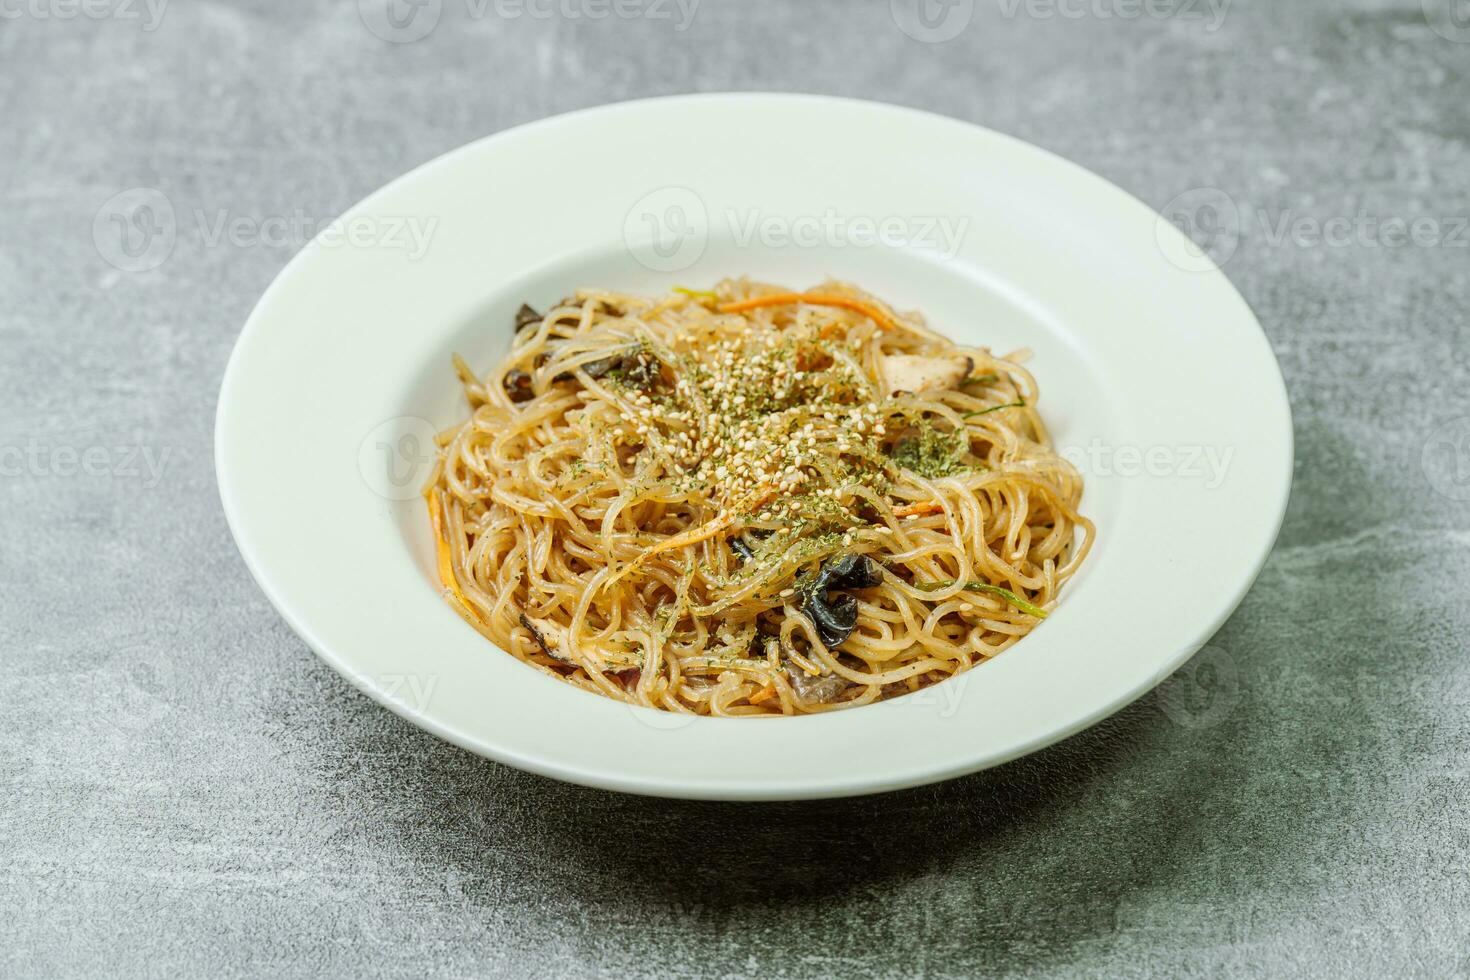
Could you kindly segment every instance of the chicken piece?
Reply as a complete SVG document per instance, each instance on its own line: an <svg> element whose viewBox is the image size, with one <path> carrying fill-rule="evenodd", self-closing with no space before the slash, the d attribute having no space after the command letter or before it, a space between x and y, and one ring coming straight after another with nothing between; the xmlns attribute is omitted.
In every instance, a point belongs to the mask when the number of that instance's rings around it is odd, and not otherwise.
<svg viewBox="0 0 1470 980"><path fill-rule="evenodd" d="M881 371L890 393L916 393L954 388L967 377L973 368L973 360L969 357L957 354L938 356L908 355L888 355L881 361Z"/></svg>

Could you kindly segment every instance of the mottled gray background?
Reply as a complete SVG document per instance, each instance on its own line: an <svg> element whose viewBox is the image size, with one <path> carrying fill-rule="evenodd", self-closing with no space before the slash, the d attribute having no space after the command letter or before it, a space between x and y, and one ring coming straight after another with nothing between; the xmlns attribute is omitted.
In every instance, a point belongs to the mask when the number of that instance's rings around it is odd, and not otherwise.
<svg viewBox="0 0 1470 980"><path fill-rule="evenodd" d="M8 975L818 975L1441 976L1470 974L1470 665L1466 661L1470 567L1470 396L1466 355L1470 262L1470 9L1437 0L1258 0L1170 13L1167 0L1064 0L1066 15L1035 1L976 0L969 24L942 44L907 37L885 1L701 2L692 19L530 17L448 0L433 32L411 44L376 37L355 2L173 2L160 16L98 0L80 17L66 0L5 0L0 6L0 728L0 973ZM483 761L425 735L350 689L293 636L250 580L220 516L210 441L217 389L232 344L253 303L295 250L266 219L326 220L404 170L472 139L553 113L639 96L728 88L838 93L923 107L997 128L1072 158L1156 206L1203 234L1264 324L1291 388L1297 439L1296 487L1280 542L1255 589L1206 651L1167 688L1059 747L970 779L871 799L760 807L651 801L561 785ZM172 253L129 257L107 202L134 187L161 191L178 215ZM241 219L241 234L215 242L197 217ZM1351 241L1317 242L1310 228L1336 219ZM1420 223L1418 240L1396 246L1392 220Z"/></svg>

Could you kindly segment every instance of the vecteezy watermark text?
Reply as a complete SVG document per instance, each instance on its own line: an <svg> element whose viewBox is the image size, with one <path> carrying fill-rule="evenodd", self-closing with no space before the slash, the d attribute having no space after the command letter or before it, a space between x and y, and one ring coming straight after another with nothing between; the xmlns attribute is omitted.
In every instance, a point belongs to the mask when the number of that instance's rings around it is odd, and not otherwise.
<svg viewBox="0 0 1470 980"><path fill-rule="evenodd" d="M317 218L298 208L282 214L242 214L228 208L194 208L182 217L170 197L153 188L130 188L105 201L93 219L92 235L97 251L111 266L126 272L138 273L156 270L170 259L181 237L190 236L202 247L271 248L298 250L314 240L322 248L385 249L403 251L411 262L426 255L439 224L438 216L363 214L345 218Z"/></svg>
<svg viewBox="0 0 1470 980"><path fill-rule="evenodd" d="M1003 16L1008 19L1024 16L1036 20L1062 19L1067 20L1095 19L1100 20L1204 20L1207 33L1217 31L1224 23L1233 0L996 0Z"/></svg>
<svg viewBox="0 0 1470 980"><path fill-rule="evenodd" d="M380 697L415 711L423 711L429 709L440 680L440 674L419 674L385 673L369 677L369 681Z"/></svg>
<svg viewBox="0 0 1470 980"><path fill-rule="evenodd" d="M691 26L702 0L465 0L468 13L473 18L492 16L514 21L523 17L538 20L562 19L569 20L602 20L610 18L626 20L643 20L672 23L674 31L684 32Z"/></svg>
<svg viewBox="0 0 1470 980"><path fill-rule="evenodd" d="M49 445L33 437L23 445L0 445L0 478L43 477L69 478L79 476L140 480L144 489L153 489L161 482L172 453L172 448L137 445L108 446L97 444L81 447L73 445Z"/></svg>
<svg viewBox="0 0 1470 980"><path fill-rule="evenodd" d="M682 33L692 26L702 0L462 0L465 16L471 20L499 19L507 21L532 20L600 21L610 18L672 24L673 30ZM410 43L423 39L433 32L443 15L445 0L358 0L358 12L363 25L376 37L392 43Z"/></svg>
<svg viewBox="0 0 1470 980"><path fill-rule="evenodd" d="M690 188L665 186L640 198L626 214L623 231L625 246L640 263L656 271L675 272L690 268L701 258L711 238L718 233L740 248L867 249L882 247L928 251L948 260L958 255L970 227L969 217L937 214L850 214L833 208L805 213L781 213L758 208L724 208L713 220L702 198Z"/></svg>
<svg viewBox="0 0 1470 980"><path fill-rule="evenodd" d="M1393 214L1361 207L1352 213L1323 214L1308 213L1292 208L1245 207L1220 188L1202 187L1183 192L1163 207L1157 233L1159 247L1171 262L1189 271L1202 271L1228 263L1244 240L1252 240L1270 248L1317 249L1470 249L1470 214ZM1171 234L1170 226L1183 236Z"/></svg>
<svg viewBox="0 0 1470 980"><path fill-rule="evenodd" d="M1203 22L1205 32L1215 32L1223 26L1233 0L890 0L890 14L901 31L913 39L928 43L940 43L955 39L967 29L974 18L977 4L993 3L1001 17L1007 20L1025 18L1038 21L1059 20L1165 20Z"/></svg>
<svg viewBox="0 0 1470 980"><path fill-rule="evenodd" d="M96 21L106 20L139 24L141 30L150 34L160 26L170 0L0 0L0 21L34 20L39 21L67 21L81 19Z"/></svg>
<svg viewBox="0 0 1470 980"><path fill-rule="evenodd" d="M223 243L242 248L255 247L300 249L315 239L321 247L387 248L405 251L409 259L416 261L426 253L438 222L438 217L362 215L350 218L316 219L299 209L290 214L259 217L233 214L225 208L211 212L196 208L194 217L202 245L213 248Z"/></svg>
<svg viewBox="0 0 1470 980"><path fill-rule="evenodd" d="M1062 448L1059 453L1087 476L1130 479L1140 478L1173 479L1199 481L1209 490L1217 489L1224 483L1235 454L1235 447L1206 445L1162 445L1142 446L1131 444L1114 445L1094 439L1085 445L1075 445Z"/></svg>
<svg viewBox="0 0 1470 980"><path fill-rule="evenodd" d="M949 260L958 253L969 226L969 218L931 215L846 216L830 208L820 214L781 215L765 213L759 209L733 210L723 213L736 245L744 248L756 243L771 248L791 246L802 248L870 248L881 245L893 248L912 248L933 251Z"/></svg>

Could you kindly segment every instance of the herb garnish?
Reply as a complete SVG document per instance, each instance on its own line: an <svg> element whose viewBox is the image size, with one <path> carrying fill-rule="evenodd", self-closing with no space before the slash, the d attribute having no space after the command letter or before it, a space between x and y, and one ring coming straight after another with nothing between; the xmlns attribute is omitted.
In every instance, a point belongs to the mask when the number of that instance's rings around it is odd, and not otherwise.
<svg viewBox="0 0 1470 980"><path fill-rule="evenodd" d="M1011 403L994 406L979 410L963 413L962 418L968 419L1004 409L1011 408L1019 408L1026 407L1026 403L1023 398Z"/></svg>
<svg viewBox="0 0 1470 980"><path fill-rule="evenodd" d="M1046 618L1047 612L1005 588L987 583L977 582L965 582L963 588L967 591L992 594L1001 597L1022 611L1038 618ZM956 579L938 582L924 583L914 583L914 587L922 591L938 591L954 586Z"/></svg>
<svg viewBox="0 0 1470 980"><path fill-rule="evenodd" d="M914 432L899 442L891 458L895 464L930 479L940 478L964 469L962 459L968 450L968 435L963 432L940 432L927 419L915 424Z"/></svg>

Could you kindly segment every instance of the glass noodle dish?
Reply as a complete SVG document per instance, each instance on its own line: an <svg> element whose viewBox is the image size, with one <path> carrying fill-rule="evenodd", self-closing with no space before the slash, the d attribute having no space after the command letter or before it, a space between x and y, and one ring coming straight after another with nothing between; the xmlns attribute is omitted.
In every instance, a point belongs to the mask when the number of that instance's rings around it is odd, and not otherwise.
<svg viewBox="0 0 1470 980"><path fill-rule="evenodd" d="M438 460L425 491L445 598L477 631L527 664L588 691L650 708L719 716L794 715L854 707L920 690L993 658L1030 632L1051 610L1093 543L1093 525L1078 513L1084 481L1055 451L1037 409L1038 391L1021 350L1002 356L948 342L914 313L899 313L853 286L832 282L801 293L745 280L725 280L706 292L680 288L661 298L582 289L544 313L522 306L509 354L484 377L454 358L472 415L440 436Z"/></svg>

